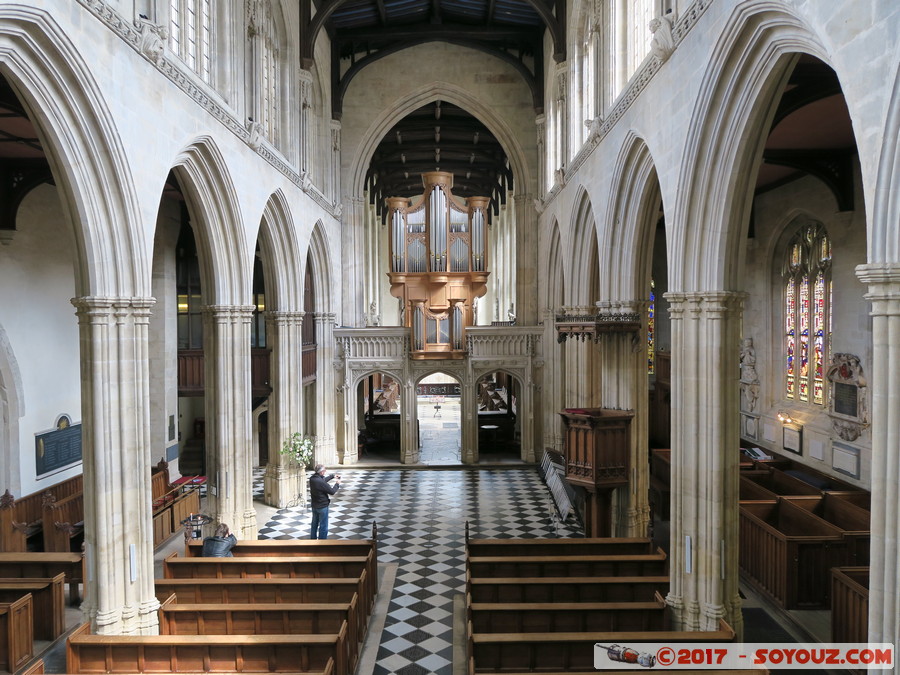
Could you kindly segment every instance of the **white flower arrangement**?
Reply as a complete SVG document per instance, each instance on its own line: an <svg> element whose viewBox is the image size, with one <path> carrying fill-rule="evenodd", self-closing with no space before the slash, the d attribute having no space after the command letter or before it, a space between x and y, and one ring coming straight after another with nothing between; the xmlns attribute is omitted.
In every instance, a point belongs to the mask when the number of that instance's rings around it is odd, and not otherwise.
<svg viewBox="0 0 900 675"><path fill-rule="evenodd" d="M294 432L285 440L281 450L281 454L289 456L291 459L300 465L305 467L310 465L313 459L314 451L314 443L313 439L298 432Z"/></svg>

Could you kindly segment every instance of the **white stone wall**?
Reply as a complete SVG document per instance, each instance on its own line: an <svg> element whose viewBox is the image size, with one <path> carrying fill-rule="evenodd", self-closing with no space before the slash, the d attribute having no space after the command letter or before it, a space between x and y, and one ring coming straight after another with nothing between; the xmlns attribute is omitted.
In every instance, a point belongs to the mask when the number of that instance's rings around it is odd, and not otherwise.
<svg viewBox="0 0 900 675"><path fill-rule="evenodd" d="M35 453L35 434L54 430L57 417L66 413L74 425L82 422L81 409L79 343L77 321L70 300L75 293L75 241L66 227L56 188L45 183L29 193L19 208L16 232L11 243L0 247L0 324L5 332L21 376L21 396L24 403L14 447L3 449L4 454L18 455L18 462L10 462L9 485L16 497L29 494L81 472L81 465L40 477L36 476ZM15 384L3 382L3 386L15 393Z"/></svg>

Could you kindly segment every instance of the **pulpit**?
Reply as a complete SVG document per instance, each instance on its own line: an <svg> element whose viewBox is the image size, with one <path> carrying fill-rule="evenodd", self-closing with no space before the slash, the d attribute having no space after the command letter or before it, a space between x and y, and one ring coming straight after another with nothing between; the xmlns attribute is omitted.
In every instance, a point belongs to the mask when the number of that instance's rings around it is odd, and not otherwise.
<svg viewBox="0 0 900 675"><path fill-rule="evenodd" d="M612 531L611 512L611 498L613 489L628 485L630 470L630 425L634 415L633 411L598 408L570 408L559 413L566 427L565 438L566 478L572 485L583 487L587 492L585 511L585 537L609 537Z"/></svg>

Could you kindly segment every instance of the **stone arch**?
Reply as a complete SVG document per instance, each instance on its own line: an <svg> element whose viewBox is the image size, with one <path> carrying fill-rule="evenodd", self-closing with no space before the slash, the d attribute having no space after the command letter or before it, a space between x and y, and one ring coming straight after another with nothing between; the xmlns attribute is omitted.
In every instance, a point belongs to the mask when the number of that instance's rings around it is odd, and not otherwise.
<svg viewBox="0 0 900 675"><path fill-rule="evenodd" d="M34 122L51 167L64 210L74 230L77 252L75 288L78 295L101 297L150 297L150 264L146 257L136 197L127 160L112 118L86 63L47 12L20 6L0 7L0 72L11 84Z"/></svg>
<svg viewBox="0 0 900 675"><path fill-rule="evenodd" d="M602 248L600 254L601 295L603 300L614 301L626 301L642 299L647 295L646 287L650 272L657 213L661 196L655 164L645 141L635 133L630 131L619 153L612 183L606 220L608 229L607 238L608 245ZM622 255L629 251L634 252L632 256Z"/></svg>
<svg viewBox="0 0 900 675"><path fill-rule="evenodd" d="M206 136L198 139L179 153L173 165L173 170L181 185L191 218L198 249L203 293L206 305L244 305L249 303L252 280L252 256L245 239L237 196L223 157L212 138Z"/></svg>
<svg viewBox="0 0 900 675"><path fill-rule="evenodd" d="M797 54L805 52L830 63L824 49L801 21L782 7L761 1L745 3L734 10L713 51L693 113L680 178L675 213L677 217L671 240L670 290L734 290L739 288L742 271L740 254L748 222L752 189L743 178L755 173L777 100Z"/></svg>
<svg viewBox="0 0 900 675"><path fill-rule="evenodd" d="M900 232L896 225L900 220L900 69L898 67L892 89L889 108L884 130L882 149L878 167L877 184L879 188L874 194L873 215L868 231L867 260L871 264L899 263L900 259Z"/></svg>
<svg viewBox="0 0 900 675"><path fill-rule="evenodd" d="M363 135L365 142L361 143L350 165L350 194L362 195L364 191L366 171L377 146L388 131L399 121L415 110L436 100L442 100L460 107L470 112L482 122L501 143L509 159L517 186L523 186L516 191L525 194L533 183L524 151L515 135L502 118L480 100L463 88L444 82L423 83L415 94L395 101L385 107Z"/></svg>
<svg viewBox="0 0 900 675"><path fill-rule="evenodd" d="M554 218L550 226L550 230L548 246L548 255L542 259L541 264L545 267L540 272L539 278L549 279L549 283L539 285L538 291L540 295L538 299L539 307L545 308L549 311L555 311L563 304L567 287L566 278L566 267L563 263L563 248L558 221Z"/></svg>
<svg viewBox="0 0 900 675"><path fill-rule="evenodd" d="M19 420L25 413L25 405L24 392L18 362L10 344L5 329L0 324L0 447L5 448L0 454L0 475L6 475L8 484L4 487L20 497L21 489L19 461Z"/></svg>
<svg viewBox="0 0 900 675"><path fill-rule="evenodd" d="M571 258L566 265L571 272L567 298L568 304L576 306L587 306L597 299L590 297L595 290L599 272L598 265L597 229L590 197L584 187L580 185L575 201L576 206L573 216L571 231ZM574 281L581 280L580 284Z"/></svg>
<svg viewBox="0 0 900 675"><path fill-rule="evenodd" d="M271 195L264 208L259 231L260 248L263 254L262 261L266 282L267 306L274 310L291 311L302 311L303 296L302 279L300 275L305 265L295 233L295 228L284 192L279 189Z"/></svg>
<svg viewBox="0 0 900 675"><path fill-rule="evenodd" d="M332 292L333 282L330 271L339 268L331 263L330 250L322 221L318 220L314 226L309 243L309 258L313 268L312 273L315 280L315 306L318 312L335 312ZM305 269L306 259L303 259L303 266Z"/></svg>

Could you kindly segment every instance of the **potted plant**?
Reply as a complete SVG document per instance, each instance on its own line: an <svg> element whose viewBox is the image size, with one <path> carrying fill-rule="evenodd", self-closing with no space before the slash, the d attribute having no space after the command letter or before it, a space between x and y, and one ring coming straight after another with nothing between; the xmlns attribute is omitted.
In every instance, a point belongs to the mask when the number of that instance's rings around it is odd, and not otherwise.
<svg viewBox="0 0 900 675"><path fill-rule="evenodd" d="M310 468L312 464L314 452L314 442L311 438L298 432L294 432L285 440L280 453L289 457L295 462L303 467Z"/></svg>

